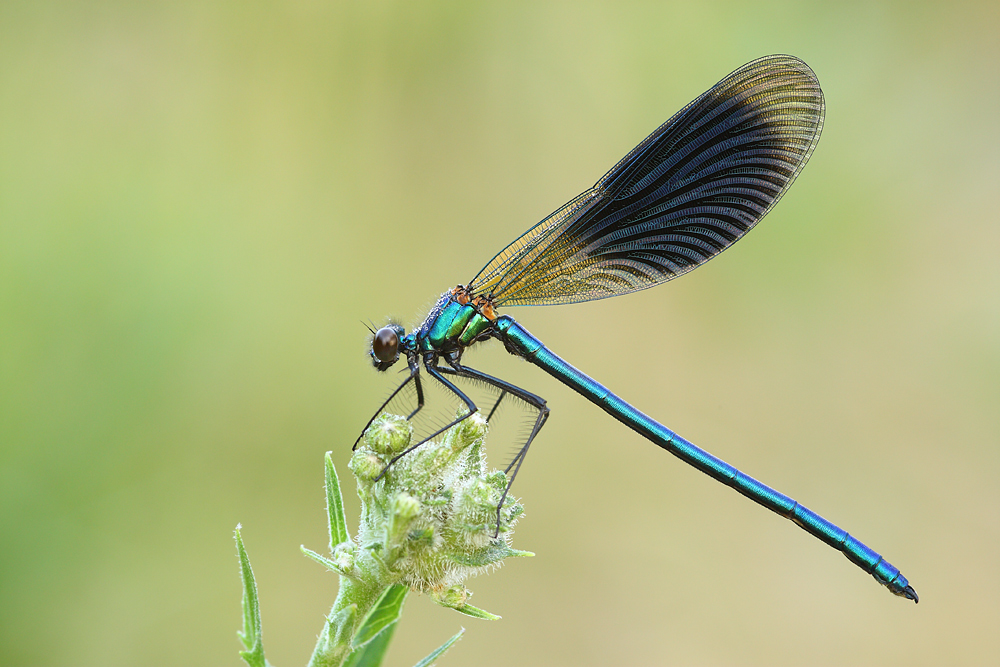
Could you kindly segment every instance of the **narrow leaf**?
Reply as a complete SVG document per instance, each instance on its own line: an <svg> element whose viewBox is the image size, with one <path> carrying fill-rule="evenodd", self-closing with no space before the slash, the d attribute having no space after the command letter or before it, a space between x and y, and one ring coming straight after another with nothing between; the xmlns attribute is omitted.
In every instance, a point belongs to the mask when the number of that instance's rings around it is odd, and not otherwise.
<svg viewBox="0 0 1000 667"><path fill-rule="evenodd" d="M506 558L513 557L532 557L536 554L532 552L517 550L511 548L502 542L498 542L484 549L474 553L469 553L455 554L451 556L451 560L459 564L477 567L485 566L496 563Z"/></svg>
<svg viewBox="0 0 1000 667"><path fill-rule="evenodd" d="M390 642L398 623L394 622L387 626L370 641L363 646L352 652L344 664L344 667L380 667Z"/></svg>
<svg viewBox="0 0 1000 667"><path fill-rule="evenodd" d="M300 546L300 550L308 557L319 563L328 569L343 576L353 577L342 569L333 561L301 545Z"/></svg>
<svg viewBox="0 0 1000 667"><path fill-rule="evenodd" d="M400 616L403 603L408 592L408 587L401 585L394 585L387 589L363 621L352 642L352 648L357 649L373 639L385 628L396 621Z"/></svg>
<svg viewBox="0 0 1000 667"><path fill-rule="evenodd" d="M330 551L333 552L336 546L350 539L339 481L336 471L331 458L331 452L327 452L325 456L325 477L327 497L328 521L330 537Z"/></svg>
<svg viewBox="0 0 1000 667"><path fill-rule="evenodd" d="M355 623L357 615L357 604L350 604L329 615L315 647L307 667L340 667L344 660L350 640L350 633Z"/></svg>
<svg viewBox="0 0 1000 667"><path fill-rule="evenodd" d="M254 575L241 536L241 526L237 525L235 532L235 537L240 561L243 586L243 630L238 634L246 649L239 654L250 667L267 667L262 642L261 624L258 598Z"/></svg>
<svg viewBox="0 0 1000 667"><path fill-rule="evenodd" d="M491 613L484 610L468 604L460 606L450 607L454 610L469 616L485 620L500 620L502 617Z"/></svg>
<svg viewBox="0 0 1000 667"><path fill-rule="evenodd" d="M415 665L415 667L430 667L433 661L442 655L455 643L463 636L465 630L463 627L459 632Z"/></svg>
<svg viewBox="0 0 1000 667"><path fill-rule="evenodd" d="M328 633L330 640L329 639L331 649L335 650L339 647L343 647L347 646L350 640L350 631L353 629L357 615L357 604L351 604L334 614L328 618L328 627L332 633Z"/></svg>

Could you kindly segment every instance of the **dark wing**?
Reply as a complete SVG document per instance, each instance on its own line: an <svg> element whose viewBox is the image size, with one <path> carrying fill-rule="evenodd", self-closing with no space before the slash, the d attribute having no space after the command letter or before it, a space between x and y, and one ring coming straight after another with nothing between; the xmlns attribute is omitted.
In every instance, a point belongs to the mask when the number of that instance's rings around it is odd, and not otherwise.
<svg viewBox="0 0 1000 667"><path fill-rule="evenodd" d="M497 255L469 285L475 294L493 294L497 305L536 305L578 302L615 296L651 287L694 269L725 250L754 226L780 198L804 166L818 142L824 118L824 99L816 76L804 62L791 56L779 55L760 58L736 70L668 120L628 154L595 185L536 225Z"/></svg>

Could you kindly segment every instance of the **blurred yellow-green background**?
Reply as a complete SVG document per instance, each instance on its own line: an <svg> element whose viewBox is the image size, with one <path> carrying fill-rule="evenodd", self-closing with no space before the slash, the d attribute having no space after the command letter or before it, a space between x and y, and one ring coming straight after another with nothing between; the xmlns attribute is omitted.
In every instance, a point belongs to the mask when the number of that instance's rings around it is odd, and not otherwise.
<svg viewBox="0 0 1000 667"><path fill-rule="evenodd" d="M240 587L231 530L240 521L260 586L266 654L280 667L305 663L336 591L336 579L298 552L326 545L321 455L329 449L343 471L358 430L398 378L370 370L361 320L418 322L436 294L471 277L500 247L593 182L662 121L733 69L763 54L794 53L815 68L827 96L827 125L812 162L767 220L725 256L671 285L621 299L511 312L558 353L685 436L842 525L898 565L922 597L918 607L894 597L833 550L650 445L544 374L494 348L472 356L475 365L542 394L554 411L514 487L528 509L514 544L539 554L471 582L476 604L505 617L496 623L475 621L411 596L388 661L410 666L464 624L469 630L442 665L882 665L997 664L1000 647L1000 149L1000 4L982 3L823 3L29 2L0 3L0 650L6 665L239 665ZM356 518L357 499L347 484L348 513ZM511 443L496 442L498 463Z"/></svg>

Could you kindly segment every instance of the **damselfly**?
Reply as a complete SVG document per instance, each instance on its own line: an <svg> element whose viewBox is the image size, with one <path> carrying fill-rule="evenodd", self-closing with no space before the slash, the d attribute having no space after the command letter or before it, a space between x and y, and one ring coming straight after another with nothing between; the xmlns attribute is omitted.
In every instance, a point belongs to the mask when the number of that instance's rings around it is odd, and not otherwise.
<svg viewBox="0 0 1000 667"><path fill-rule="evenodd" d="M444 292L421 325L408 334L395 323L373 332L371 359L376 369L384 372L404 354L410 373L379 411L412 382L418 400L411 419L424 407L423 371L464 404L463 413L395 457L391 463L476 412L479 408L450 378L465 378L489 385L500 393L487 418L509 394L530 406L535 414L531 431L507 469L511 485L530 446L550 414L542 397L462 364L464 350L486 339L498 339L508 351L538 366L647 439L761 505L789 519L842 553L898 596L917 601L917 594L898 569L838 526L696 446L644 414L550 351L544 344L499 308L504 306L566 304L622 295L658 285L704 264L740 239L774 206L803 168L820 138L825 109L823 93L812 70L798 58L780 55L760 58L736 70L661 125L589 189L540 222L496 255L472 281Z"/></svg>

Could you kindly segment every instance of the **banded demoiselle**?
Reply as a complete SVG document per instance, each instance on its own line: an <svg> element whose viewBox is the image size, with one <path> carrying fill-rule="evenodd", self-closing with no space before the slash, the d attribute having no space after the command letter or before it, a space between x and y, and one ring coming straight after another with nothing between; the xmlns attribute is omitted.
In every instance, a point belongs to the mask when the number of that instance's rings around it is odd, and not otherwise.
<svg viewBox="0 0 1000 667"><path fill-rule="evenodd" d="M545 400L514 385L461 364L464 350L484 340L498 339L508 351L541 368L650 441L759 504L787 518L840 552L896 595L918 602L918 595L898 569L847 532L803 506L690 443L629 404L549 350L540 340L499 309L505 306L567 304L627 294L663 283L701 266L740 239L775 205L803 168L818 143L824 119L824 97L815 74L804 62L792 56L776 55L757 59L731 73L656 129L593 186L537 224L496 255L472 281L444 292L423 322L411 334L395 323L374 331L370 355L373 366L383 372L405 354L410 374L376 413L376 417L403 388L413 383L417 401L411 420L425 405L421 369L464 404L464 412L392 459L382 474L399 458L478 411L474 402L446 376L475 380L500 392L487 420L506 396L517 397L536 413L530 433L505 471L511 476L501 506L529 448L550 414Z"/></svg>

